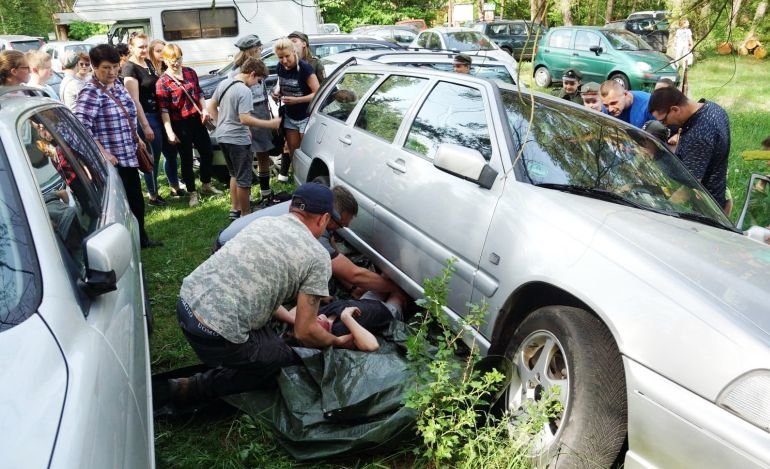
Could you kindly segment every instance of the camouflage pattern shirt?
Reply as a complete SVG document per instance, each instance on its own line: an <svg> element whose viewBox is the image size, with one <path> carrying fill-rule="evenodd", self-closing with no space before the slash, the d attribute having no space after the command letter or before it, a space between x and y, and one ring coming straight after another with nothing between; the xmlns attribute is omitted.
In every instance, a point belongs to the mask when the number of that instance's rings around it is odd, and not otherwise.
<svg viewBox="0 0 770 469"><path fill-rule="evenodd" d="M264 217L252 222L183 280L180 297L189 304L198 320L232 343L245 343L250 331L261 328L267 323L278 306L292 299L300 292L310 295L328 296L328 282L331 276L331 265L328 253L299 219L293 213L277 217Z"/></svg>

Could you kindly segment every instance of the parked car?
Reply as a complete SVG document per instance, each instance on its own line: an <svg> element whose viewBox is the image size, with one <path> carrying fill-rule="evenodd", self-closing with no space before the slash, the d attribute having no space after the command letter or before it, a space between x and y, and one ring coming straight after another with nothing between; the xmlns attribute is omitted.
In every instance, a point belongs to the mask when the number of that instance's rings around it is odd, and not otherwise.
<svg viewBox="0 0 770 469"><path fill-rule="evenodd" d="M329 75L354 57L358 61L372 61L387 64L416 67L425 67L445 71L453 71L455 53L432 51L354 51L328 56L322 60L326 71ZM504 83L516 84L517 70L507 62L502 62L492 57L484 57L471 64L470 75L497 80Z"/></svg>
<svg viewBox="0 0 770 469"><path fill-rule="evenodd" d="M294 158L296 181L325 181L348 188L359 201L359 214L342 236L415 298L423 296L422 281L438 275L451 257L455 260L445 311L455 325L469 310L469 303L488 304L484 325L467 331L484 354L506 354L516 367L504 402L514 412L525 402L554 392L563 405L535 438L533 456L550 467L610 467L616 460L628 467L767 467L770 463L770 429L767 410L770 403L770 247L747 238L732 225L716 202L667 148L639 128L558 98L471 76L425 69L369 64L342 67L325 83L312 107L306 135Z"/></svg>
<svg viewBox="0 0 770 469"><path fill-rule="evenodd" d="M544 35L547 29L540 24L524 20L494 20L496 21L476 22L471 27L487 36L503 50L510 54L518 60L531 60L537 48L537 44Z"/></svg>
<svg viewBox="0 0 770 469"><path fill-rule="evenodd" d="M427 29L427 23L422 19L408 19L406 20L402 20L395 23L397 25L406 25L414 28L417 33L426 29Z"/></svg>
<svg viewBox="0 0 770 469"><path fill-rule="evenodd" d="M374 37L396 43L404 47L409 46L417 36L417 32L412 26L406 25L368 25L354 28L350 33Z"/></svg>
<svg viewBox="0 0 770 469"><path fill-rule="evenodd" d="M518 66L516 60L509 54L500 48L485 35L475 30L468 28L442 27L427 29L421 32L409 47L418 49L449 51L467 53L472 52L477 55L494 57L501 61L508 61L514 68Z"/></svg>
<svg viewBox="0 0 770 469"><path fill-rule="evenodd" d="M323 23L318 25L318 32L321 34L340 34L341 32L339 25L335 23Z"/></svg>
<svg viewBox="0 0 770 469"><path fill-rule="evenodd" d="M631 20L647 18L651 18L660 21L664 20L670 15L670 11L660 10L655 11L644 11L634 12L628 15L627 20Z"/></svg>
<svg viewBox="0 0 770 469"><path fill-rule="evenodd" d="M80 53L82 52L87 54L94 45L86 42L72 41L56 41L48 43L44 47L44 51L50 55L52 59L52 69L57 72L62 72L62 60L69 51Z"/></svg>
<svg viewBox="0 0 770 469"><path fill-rule="evenodd" d="M667 47L669 35L669 23L667 19L659 20L652 18L636 18L611 22L606 24L604 28L626 30L642 38L656 50L665 53Z"/></svg>
<svg viewBox="0 0 770 469"><path fill-rule="evenodd" d="M26 52L39 49L45 45L45 42L41 39L36 37L21 35L0 35L0 51L5 50L16 50L22 52Z"/></svg>
<svg viewBox="0 0 770 469"><path fill-rule="evenodd" d="M653 50L651 46L637 36L626 31L614 29L580 26L551 28L546 34L539 47L533 63L534 77L536 84L541 87L546 87L556 80L560 80L563 73L570 68L582 72L584 82L593 81L600 83L608 79L616 80L625 86L627 90L651 89L660 78L669 78L678 83L679 79L675 66L671 64L671 59L661 52Z"/></svg>
<svg viewBox="0 0 770 469"><path fill-rule="evenodd" d="M111 467L155 467L148 339L149 310L144 290L137 223L129 208L117 170L108 164L85 129L65 106L50 99L33 96L15 96L20 88L0 88L0 281L0 352L3 356L1 397L3 436L0 440L0 467L102 468ZM28 88L26 93L38 93Z"/></svg>

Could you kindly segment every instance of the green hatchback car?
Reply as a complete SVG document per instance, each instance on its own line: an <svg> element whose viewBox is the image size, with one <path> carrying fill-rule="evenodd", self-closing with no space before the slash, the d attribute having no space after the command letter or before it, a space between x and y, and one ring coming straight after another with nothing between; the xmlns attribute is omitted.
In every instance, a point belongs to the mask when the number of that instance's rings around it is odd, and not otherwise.
<svg viewBox="0 0 770 469"><path fill-rule="evenodd" d="M667 77L678 83L679 77L670 57L652 48L647 42L630 32L598 27L576 26L551 28L541 41L533 65L533 73L536 84L541 87L549 87L553 81L560 80L562 75L566 70L573 69L580 71L583 76L583 82L594 81L600 83L608 79L616 80L621 83L629 90L650 90L660 78Z"/></svg>

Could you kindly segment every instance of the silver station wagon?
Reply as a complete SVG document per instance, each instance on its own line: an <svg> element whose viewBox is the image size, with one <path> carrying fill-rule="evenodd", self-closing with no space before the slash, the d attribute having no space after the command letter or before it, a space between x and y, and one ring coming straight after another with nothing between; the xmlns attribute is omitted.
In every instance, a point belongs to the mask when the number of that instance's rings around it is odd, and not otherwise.
<svg viewBox="0 0 770 469"><path fill-rule="evenodd" d="M3 427L0 442L0 468L148 468L155 467L147 320L137 223L129 209L118 172L105 161L88 133L65 106L48 98L24 96L25 91L0 87L0 357L0 421Z"/></svg>
<svg viewBox="0 0 770 469"><path fill-rule="evenodd" d="M536 460L552 467L606 467L619 462L626 467L770 467L770 247L738 232L702 186L695 181L675 157L646 132L560 99L465 75L375 64L342 66L317 95L303 143L294 160L297 180L325 182L350 188L360 203L359 215L343 235L413 296L422 296L421 281L437 275L450 257L456 259L446 312L455 321L468 311L467 303L489 303L486 325L472 332L485 353L510 356L517 371L508 389L506 405L515 412L526 399L538 399L548 391L557 392L564 408L537 437Z"/></svg>

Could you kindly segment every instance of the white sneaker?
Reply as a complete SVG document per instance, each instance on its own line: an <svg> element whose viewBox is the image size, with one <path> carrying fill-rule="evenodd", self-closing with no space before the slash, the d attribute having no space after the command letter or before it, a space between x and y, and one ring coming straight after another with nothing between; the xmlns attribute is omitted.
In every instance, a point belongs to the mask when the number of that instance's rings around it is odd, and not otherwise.
<svg viewBox="0 0 770 469"><path fill-rule="evenodd" d="M289 181L289 177L285 175L280 174L277 176L277 180L280 182L287 182Z"/></svg>
<svg viewBox="0 0 770 469"><path fill-rule="evenodd" d="M199 197L197 192L193 192L189 193L189 207L194 207L198 205L199 203Z"/></svg>
<svg viewBox="0 0 770 469"><path fill-rule="evenodd" d="M202 184L200 191L202 194L215 195L221 195L223 192L210 184Z"/></svg>

